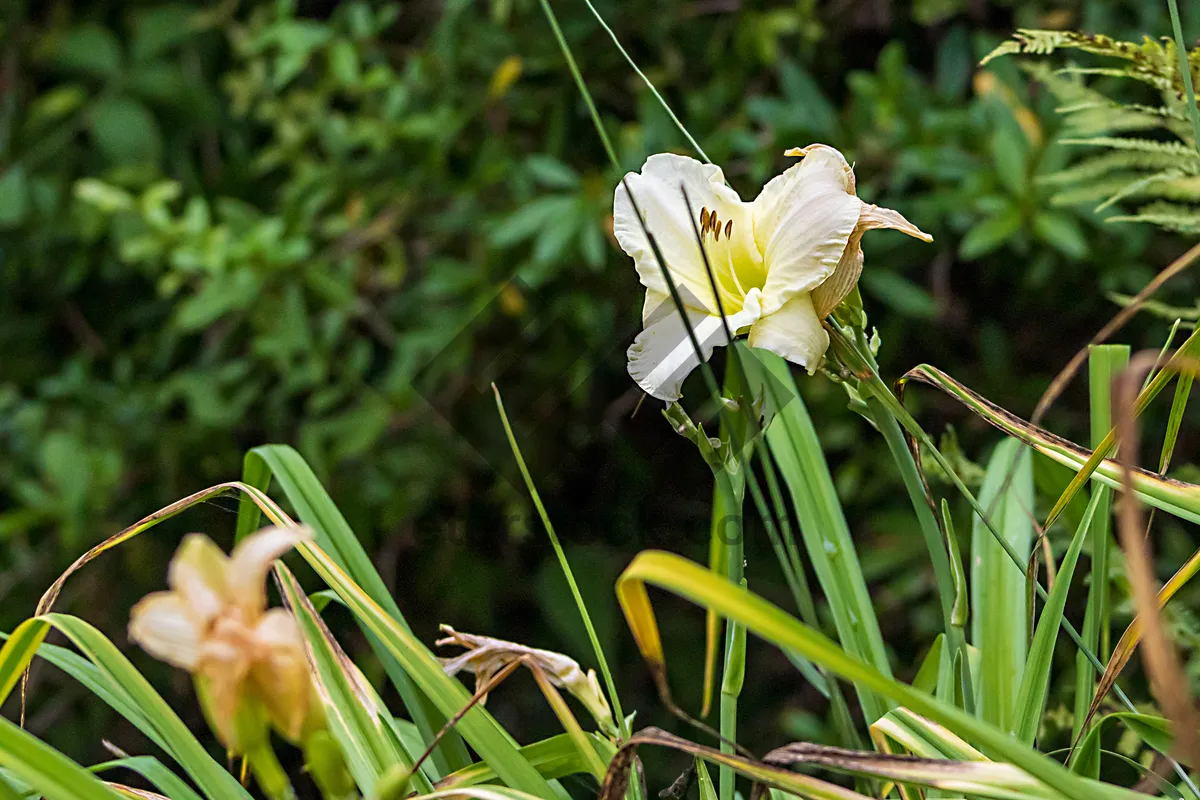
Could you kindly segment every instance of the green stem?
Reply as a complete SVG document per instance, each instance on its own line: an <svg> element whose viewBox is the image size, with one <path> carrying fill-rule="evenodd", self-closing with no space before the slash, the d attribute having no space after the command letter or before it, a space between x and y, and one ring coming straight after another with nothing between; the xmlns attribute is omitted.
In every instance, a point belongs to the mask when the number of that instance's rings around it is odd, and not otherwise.
<svg viewBox="0 0 1200 800"><path fill-rule="evenodd" d="M726 558L726 577L736 585L744 582L744 532L742 511L747 466L735 467L718 471L716 483L717 488L713 510L715 533L725 538ZM744 676L746 639L744 626L730 621L726 627L725 656L719 706L721 743L721 752L734 753L737 734L737 707ZM732 768L722 764L719 768L719 800L733 800L736 777Z"/></svg>

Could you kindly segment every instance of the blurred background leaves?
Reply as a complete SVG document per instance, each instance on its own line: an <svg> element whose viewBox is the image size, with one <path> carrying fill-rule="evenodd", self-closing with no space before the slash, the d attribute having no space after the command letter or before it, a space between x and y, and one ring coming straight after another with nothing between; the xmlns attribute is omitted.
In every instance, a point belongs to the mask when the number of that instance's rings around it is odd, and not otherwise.
<svg viewBox="0 0 1200 800"><path fill-rule="evenodd" d="M624 374L624 350L638 329L641 290L611 235L612 175L535 0L408 2L12 2L3 15L0 87L0 629L23 619L54 576L88 546L186 493L239 475L242 453L263 441L291 442L305 455L373 553L417 633L431 641L438 622L563 651L586 661L587 647L562 581L516 484L486 386L498 381L605 644L616 645L618 681L641 708L657 707L641 664L616 615L611 581L635 550L651 545L703 556L711 488L706 470L660 419ZM931 247L885 232L871 237L862 286L871 320L882 328L885 376L928 360L1014 412L1027 414L1049 378L1115 309L1108 297L1133 294L1187 242L1144 225L1107 226L1088 204L1063 205L1041 178L1064 170L1078 151L1060 142L1056 98L1005 58L977 71L976 62L1016 27L1073 27L1128 38L1169 33L1165 5L1134 0L939 0L764 4L745 0L663 0L650 5L597 0L597 8L743 197L785 166L784 149L822 140L854 161L862 197L899 210L935 237ZM909 673L938 614L911 511L877 439L846 409L840 389L818 379L800 382L813 408L884 624L900 674ZM662 149L685 152L683 138L581 2L555 6L628 170ZM98 625L119 632L132 599L156 586L175 540L164 534L116 552L72 597ZM782 656L751 645L756 678L742 702L787 711L746 736L749 747L814 732L816 703ZM913 397L931 431L957 421L964 456L981 463L994 436L940 398ZM99 751L96 736L56 724L80 697L67 691L30 719L33 729L79 758ZM523 741L553 731L552 717L521 693L500 693L492 709ZM1087 408L1080 388L1049 417L1051 428L1085 440ZM165 531L204 528L218 538L232 535L232 508L214 504ZM760 593L780 596L759 530L746 545ZM1162 321L1138 320L1126 336L1137 347L1162 345ZM667 641L696 638L701 623L686 616L663 625ZM1161 300L1193 306L1197 282L1185 276ZM675 663L680 685L695 684L701 664ZM1193 549L1183 536L1163 558ZM1185 15L1191 41L1200 19Z"/></svg>

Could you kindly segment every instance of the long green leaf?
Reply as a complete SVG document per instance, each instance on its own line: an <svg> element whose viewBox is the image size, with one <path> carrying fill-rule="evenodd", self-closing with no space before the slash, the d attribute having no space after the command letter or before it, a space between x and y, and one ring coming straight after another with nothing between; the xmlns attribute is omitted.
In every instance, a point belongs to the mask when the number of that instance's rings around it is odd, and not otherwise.
<svg viewBox="0 0 1200 800"><path fill-rule="evenodd" d="M0 717L0 766L48 800L123 800L121 795L75 762L6 719Z"/></svg>
<svg viewBox="0 0 1200 800"><path fill-rule="evenodd" d="M59 614L50 614L26 620L8 639L0 655L4 670L0 675L0 685L12 685L34 656L40 655L74 676L142 731L187 771L208 798L250 797L245 790L205 749L167 704L115 646L95 628L78 618ZM50 627L55 627L67 636L86 658L42 642Z"/></svg>
<svg viewBox="0 0 1200 800"><path fill-rule="evenodd" d="M1012 764L1062 796L1087 800L1102 798L1133 800L1139 796L1125 789L1081 778L1058 763L1017 740L1008 733L899 682L849 654L816 631L812 630L764 599L679 556L657 551L645 551L638 555L618 580L617 591L625 617L663 695L669 698L662 641L646 587L652 583L704 608L716 607L725 618L738 621L759 636L781 648L798 651L811 660L850 681L864 684L875 692L945 727L995 760Z"/></svg>
<svg viewBox="0 0 1200 800"><path fill-rule="evenodd" d="M314 543L302 543L298 549L326 584L337 593L342 601L382 645L430 699L440 713L449 718L466 706L471 697L461 683L445 674L439 661L409 629L379 606L368 593L348 576L331 556ZM513 740L485 709L476 704L458 722L457 728L476 751L510 787L550 800L557 797L548 783L521 754Z"/></svg>
<svg viewBox="0 0 1200 800"><path fill-rule="evenodd" d="M407 630L408 625L366 551L308 464L298 452L286 445L264 445L246 453L244 464L244 482L265 492L273 478L277 480L301 521L312 528L317 543L351 579L365 591L375 603ZM431 742L446 720L382 645L368 633L368 639L426 742ZM445 773L467 766L471 760L456 731L450 731L442 739L433 756L439 772ZM237 535L239 539L258 528L261 511L251 498L244 495L239 504Z"/></svg>
<svg viewBox="0 0 1200 800"><path fill-rule="evenodd" d="M323 704L330 730L343 752L350 772L364 797L372 795L380 778L391 767L399 763L411 771L416 756L403 750L392 736L385 719L389 713L373 690L336 642L290 571L278 562L275 568L282 595L301 627L318 694ZM423 793L434 789L423 773L419 772L410 777L413 790Z"/></svg>
<svg viewBox="0 0 1200 800"><path fill-rule="evenodd" d="M140 708L133 705L115 682L101 669L72 650L43 642L36 650L36 656L62 670L115 710L164 751L168 751L168 746ZM50 626L35 618L24 623L39 626L43 632Z"/></svg>
<svg viewBox="0 0 1200 800"><path fill-rule="evenodd" d="M1050 679L1054 650L1072 580L1079 556L1100 502L1099 493L1093 495L1083 519L1076 531L1059 567L1056 579L1038 622L1025 666L1023 678L1014 708L1011 728L1018 739L1033 746L1043 716Z"/></svg>
<svg viewBox="0 0 1200 800"><path fill-rule="evenodd" d="M88 767L93 774L114 769L127 769L137 773L155 786L171 800L200 800L200 796L181 778L171 771L156 758L149 756L137 756L117 759Z"/></svg>
<svg viewBox="0 0 1200 800"><path fill-rule="evenodd" d="M34 619L29 619L19 625L6 639L5 644L0 651L0 706L6 700L37 652L46 635L48 628L47 623Z"/></svg>
<svg viewBox="0 0 1200 800"><path fill-rule="evenodd" d="M168 753L193 779L204 795L215 800L236 797L247 798L248 794L235 778L207 752L174 711L127 659L105 636L87 622L72 616L54 613L41 618L61 632L118 687L128 703L139 709L165 746Z"/></svg>
<svg viewBox="0 0 1200 800"><path fill-rule="evenodd" d="M1004 432L1021 440L1046 456L1078 473L1087 474L1093 452L1025 421L985 399L936 368L922 364L908 373L908 378L935 386L958 400L983 419ZM1166 478L1137 467L1132 474L1134 492L1143 503L1189 521L1200 523L1200 486ZM1121 466L1112 459L1098 459L1091 479L1104 485L1120 490L1122 485ZM1165 378L1169 373L1165 368L1139 399L1139 407L1143 396L1151 396L1165 384L1159 385L1159 378ZM1058 502L1063 507L1070 498L1064 495ZM1111 445L1113 437L1111 431L1105 446Z"/></svg>
<svg viewBox="0 0 1200 800"><path fill-rule="evenodd" d="M1110 616L1108 567L1111 536L1110 529L1112 488L1097 485L1093 490L1099 498L1090 533L1091 577L1082 636L1084 642L1104 661L1107 651L1107 632ZM1130 349L1127 345L1099 345L1090 347L1089 362L1089 386L1091 413L1091 443L1093 447L1099 445L1112 427L1111 410L1111 379L1128 364ZM1079 737L1095 685L1096 671L1084 652L1078 652L1076 658L1076 689L1073 740Z"/></svg>
<svg viewBox="0 0 1200 800"><path fill-rule="evenodd" d="M565 733L521 747L520 753L544 777L548 780L579 773L588 773L590 769L588 762L582 757L571 736ZM497 777L495 771L484 762L478 762L443 778L437 784L438 788L465 787L493 781ZM609 740L595 733L588 733L587 737L602 763L608 764L615 752L615 748Z"/></svg>
<svg viewBox="0 0 1200 800"><path fill-rule="evenodd" d="M981 670L976 710L980 718L1000 728L1010 729L1016 700L1021 686L1028 642L1027 618L1025 612L1025 574L1011 559L977 515L973 521L971 567L972 642L980 652ZM992 520L1013 550L1023 559L1028 559L1033 538L1033 493L1032 462L1030 454L1017 440L1007 439L997 446L989 461L980 496L981 505L990 511Z"/></svg>
<svg viewBox="0 0 1200 800"><path fill-rule="evenodd" d="M771 353L754 351L775 378L792 396L778 399L780 409L766 431L766 440L790 493L806 549L833 616L839 639L848 652L868 663L885 675L890 675L891 671L874 609L836 489L810 416L796 388L786 361ZM870 689L861 685L856 687L868 724L888 712L889 704Z"/></svg>
<svg viewBox="0 0 1200 800"><path fill-rule="evenodd" d="M1100 745L1102 732L1108 722L1122 722L1148 746L1162 754L1169 754L1173 748L1174 739L1169 721L1159 716L1129 712L1117 712L1100 717L1089 729L1076 751L1078 756L1072 763L1072 768L1080 774L1087 775L1098 773L1100 768L1099 760L1102 751Z"/></svg>

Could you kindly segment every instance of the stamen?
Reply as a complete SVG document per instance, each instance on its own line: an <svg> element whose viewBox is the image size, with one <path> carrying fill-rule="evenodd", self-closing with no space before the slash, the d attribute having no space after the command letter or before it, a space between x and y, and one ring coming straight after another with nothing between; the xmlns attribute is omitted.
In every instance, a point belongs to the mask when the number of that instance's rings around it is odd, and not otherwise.
<svg viewBox="0 0 1200 800"><path fill-rule="evenodd" d="M706 207L703 207L700 215L701 231L702 236L707 232L710 225L710 220L709 213Z"/></svg>
<svg viewBox="0 0 1200 800"><path fill-rule="evenodd" d="M733 227L733 221L729 220L725 226L725 236L727 240L731 238L731 235Z"/></svg>
<svg viewBox="0 0 1200 800"><path fill-rule="evenodd" d="M718 223L714 227L714 241L720 242L719 241L721 233L721 227L718 220Z"/></svg>

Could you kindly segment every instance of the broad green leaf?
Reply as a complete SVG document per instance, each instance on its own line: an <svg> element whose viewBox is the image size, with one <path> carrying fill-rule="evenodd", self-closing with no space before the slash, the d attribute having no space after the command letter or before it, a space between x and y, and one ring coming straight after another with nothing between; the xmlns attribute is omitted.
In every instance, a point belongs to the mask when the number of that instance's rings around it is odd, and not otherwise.
<svg viewBox="0 0 1200 800"><path fill-rule="evenodd" d="M121 795L75 762L6 719L0 717L0 766L16 778L49 800L121 800Z"/></svg>
<svg viewBox="0 0 1200 800"><path fill-rule="evenodd" d="M323 704L330 730L343 752L350 772L364 797L374 794L377 782L387 769L400 763L410 771L418 754L406 753L397 743L383 718L390 714L372 688L336 642L290 571L278 562L275 571L284 601L294 614L301 627L318 694ZM423 793L434 788L425 775L419 771L411 777L411 789Z"/></svg>
<svg viewBox="0 0 1200 800"><path fill-rule="evenodd" d="M806 549L833 616L839 639L846 650L888 676L891 670L873 606L843 511L811 417L797 391L786 360L765 351L755 350L756 354L777 381L766 381L768 389L780 383L792 396L775 400L779 410L766 432L766 441L788 488ZM866 686L858 685L859 701L869 723L886 713L889 705Z"/></svg>
<svg viewBox="0 0 1200 800"><path fill-rule="evenodd" d="M309 466L298 452L286 445L265 445L249 451L245 457L243 471L245 483L265 493L273 478L277 481L301 521L313 530L316 543L349 578L366 593L373 603L411 635L411 630L364 548ZM383 644L367 632L368 640L400 694L406 709L420 730L424 741L431 742L448 717L438 711ZM439 772L443 774L468 765L471 761L457 732L451 731L444 736L433 756ZM261 512L253 497L245 494L239 504L237 538L241 538L258 528Z"/></svg>
<svg viewBox="0 0 1200 800"><path fill-rule="evenodd" d="M200 800L200 796L181 778L173 773L156 758L149 756L138 756L118 759L94 765L88 768L93 774L114 769L127 769L137 773L151 783L171 800Z"/></svg>
<svg viewBox="0 0 1200 800"><path fill-rule="evenodd" d="M1107 651L1107 636L1110 617L1109 584L1108 575L1112 488L1097 485L1092 490L1099 498L1090 533L1091 573L1082 637L1085 644L1103 660ZM1089 390L1091 413L1091 443L1093 447L1099 445L1112 427L1111 410L1111 379L1128 364L1130 349L1127 345L1096 345L1089 349ZM1086 654L1081 651L1076 656L1075 719L1073 729L1073 741L1077 740L1082 730L1095 685L1096 672ZM1089 776L1099 778L1098 772Z"/></svg>
<svg viewBox="0 0 1200 800"><path fill-rule="evenodd" d="M111 78L121 69L122 55L120 42L110 29L97 24L86 23L71 28L57 38L54 44L53 54L56 62L62 68L102 78Z"/></svg>
<svg viewBox="0 0 1200 800"><path fill-rule="evenodd" d="M421 689L442 715L449 718L466 706L471 697L461 683L445 674L439 661L400 621L384 611L363 588L357 585L321 547L314 543L302 543L298 549L324 582L339 595L342 601ZM458 722L456 728L507 785L543 798L554 798L555 794L547 782L521 755L513 740L486 710L475 704Z"/></svg>
<svg viewBox="0 0 1200 800"><path fill-rule="evenodd" d="M1101 798L1133 800L1138 796L1126 789L1080 778L1052 759L1017 741L1007 732L899 682L849 654L821 634L803 624L764 599L679 556L659 551L642 551L618 580L617 591L625 617L665 701L671 697L666 677L665 653L646 584L656 585L704 608L716 607L725 618L740 622L749 630L780 648L794 650L845 679L864 686L948 729L988 757L1013 766L1045 785L1051 795L1090 800Z"/></svg>
<svg viewBox="0 0 1200 800"><path fill-rule="evenodd" d="M973 517L971 556L971 639L980 654L981 665L976 711L980 718L1000 728L1011 728L1012 716L1022 681L1028 638L1025 599L1026 577L979 517ZM979 500L983 508L988 510L993 523L1020 558L1028 559L1033 538L1033 487L1031 454L1017 440L1006 439L997 446L989 461Z"/></svg>
<svg viewBox="0 0 1200 800"><path fill-rule="evenodd" d="M92 107L88 116L89 127L98 149L114 163L120 165L145 162L157 163L162 149L162 134L157 121L148 108L140 102L128 97L104 97Z"/></svg>
<svg viewBox="0 0 1200 800"><path fill-rule="evenodd" d="M544 777L549 780L573 774L589 772L589 765L581 755L571 736L564 733L520 748L521 755ZM486 762L479 762L449 775L438 782L439 788L464 787L493 781L497 778L495 772ZM602 763L608 764L615 752L615 748L609 740L595 733L586 735Z"/></svg>
<svg viewBox="0 0 1200 800"><path fill-rule="evenodd" d="M979 258L997 249L1020 231L1022 220L1019 209L1007 204L1000 212L983 220L968 231L961 242L958 253L961 259L969 261Z"/></svg>

